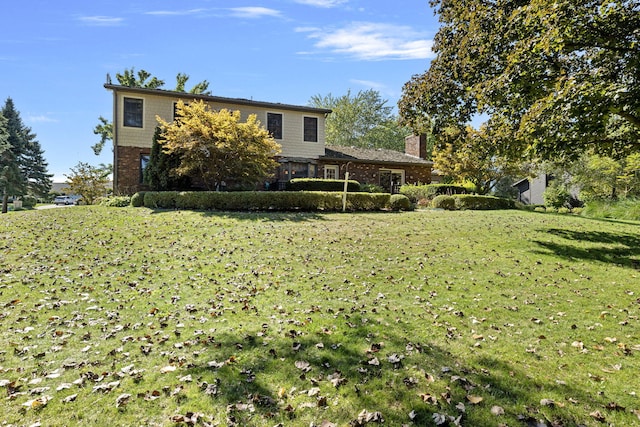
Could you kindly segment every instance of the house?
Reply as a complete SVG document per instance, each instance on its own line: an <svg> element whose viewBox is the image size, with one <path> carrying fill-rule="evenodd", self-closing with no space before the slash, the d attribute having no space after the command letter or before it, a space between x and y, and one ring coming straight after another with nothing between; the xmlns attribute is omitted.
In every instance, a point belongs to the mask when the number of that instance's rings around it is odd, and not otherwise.
<svg viewBox="0 0 640 427"><path fill-rule="evenodd" d="M130 194L147 189L143 181L143 171L149 160L154 132L157 124L156 115L168 121L175 117L178 100L187 103L201 99L213 109L239 110L243 119L254 113L281 146L281 152L276 158L280 166L274 171L273 188L281 188L289 179L302 177L319 178L342 178L348 169L353 179L383 186L391 191L406 182L430 182L431 162L426 161L425 144L424 138L416 137L407 139L408 150L405 154L383 150L366 150L343 147L325 147L325 120L332 110L312 107L188 93L154 89L129 87L107 83L104 87L113 92L114 194Z"/></svg>
<svg viewBox="0 0 640 427"><path fill-rule="evenodd" d="M544 205L544 200L543 195L549 183L549 176L546 174L539 174L538 176L531 178L524 178L512 184L512 186L518 190L517 200L523 204L532 205Z"/></svg>

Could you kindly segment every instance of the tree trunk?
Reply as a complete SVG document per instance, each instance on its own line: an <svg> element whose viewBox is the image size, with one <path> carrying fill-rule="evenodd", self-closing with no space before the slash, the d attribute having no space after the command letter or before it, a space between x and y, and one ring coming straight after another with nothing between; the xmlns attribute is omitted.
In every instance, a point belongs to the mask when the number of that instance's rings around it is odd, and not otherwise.
<svg viewBox="0 0 640 427"><path fill-rule="evenodd" d="M7 213L8 211L8 195L5 190L2 197L2 213Z"/></svg>

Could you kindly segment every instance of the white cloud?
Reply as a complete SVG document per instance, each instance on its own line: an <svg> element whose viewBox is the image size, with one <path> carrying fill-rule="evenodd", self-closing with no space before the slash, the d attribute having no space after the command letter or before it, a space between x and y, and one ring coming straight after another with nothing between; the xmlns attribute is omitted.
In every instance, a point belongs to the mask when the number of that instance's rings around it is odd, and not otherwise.
<svg viewBox="0 0 640 427"><path fill-rule="evenodd" d="M348 56L360 60L370 61L385 60L402 60L431 58L435 56L432 50L433 41L425 38L423 34L418 32L407 26L378 23L357 22L343 28L310 29L300 28L296 30L300 32L308 32L308 38L316 40L313 46L322 51L327 50L334 53Z"/></svg>
<svg viewBox="0 0 640 427"><path fill-rule="evenodd" d="M369 88L380 91L384 89L386 89L386 85L382 83L367 80L351 79L350 82L354 83L354 84Z"/></svg>
<svg viewBox="0 0 640 427"><path fill-rule="evenodd" d="M251 18L274 17L281 17L282 15L280 11L273 9L266 8L262 7L237 7L235 8L230 8L232 15L237 17L244 18Z"/></svg>
<svg viewBox="0 0 640 427"><path fill-rule="evenodd" d="M178 10L172 11L166 10L162 10L146 12L145 14L149 15L162 16L178 16L193 15L198 14L205 11L205 9L191 9L187 10Z"/></svg>
<svg viewBox="0 0 640 427"><path fill-rule="evenodd" d="M28 115L25 121L29 123L55 123L59 121L46 115Z"/></svg>
<svg viewBox="0 0 640 427"><path fill-rule="evenodd" d="M106 16L83 16L77 19L81 20L80 21L87 25L94 26L118 26L122 24L125 18Z"/></svg>
<svg viewBox="0 0 640 427"><path fill-rule="evenodd" d="M314 6L319 7L328 8L335 7L339 5L347 2L347 0L294 0L296 3Z"/></svg>

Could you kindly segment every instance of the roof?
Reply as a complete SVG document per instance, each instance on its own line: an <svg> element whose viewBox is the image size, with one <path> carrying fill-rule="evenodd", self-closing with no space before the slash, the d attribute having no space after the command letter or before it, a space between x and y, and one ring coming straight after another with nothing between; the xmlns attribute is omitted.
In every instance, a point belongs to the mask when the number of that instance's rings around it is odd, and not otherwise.
<svg viewBox="0 0 640 427"><path fill-rule="evenodd" d="M337 146L326 146L325 151L325 155L321 157L324 160L349 161L355 162L378 163L416 165L432 166L433 162L429 161L397 151L388 149L371 149L355 147Z"/></svg>
<svg viewBox="0 0 640 427"><path fill-rule="evenodd" d="M326 115L331 113L333 110L306 106L258 101L251 100L240 98L232 98L199 94L195 94L159 89L152 89L109 84L105 84L104 87L115 92L119 91L136 93L141 94L147 94L185 99L183 98L196 99L211 102L227 104L251 106L277 110L285 110L303 112L307 112Z"/></svg>

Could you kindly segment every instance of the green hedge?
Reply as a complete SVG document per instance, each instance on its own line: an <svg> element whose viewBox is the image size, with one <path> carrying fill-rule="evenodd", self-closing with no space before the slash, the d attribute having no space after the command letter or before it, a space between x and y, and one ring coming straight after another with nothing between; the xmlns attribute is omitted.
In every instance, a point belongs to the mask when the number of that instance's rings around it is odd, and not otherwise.
<svg viewBox="0 0 640 427"><path fill-rule="evenodd" d="M338 192L322 192L316 191L294 192L258 192L254 191L240 192L179 192L175 191L153 192L148 191L140 195L134 195L131 200L133 206L138 206L141 199L142 206L153 209L181 209L237 211L259 210L264 211L270 210L281 211L299 210L308 211L342 211L342 194ZM373 211L393 208L401 202L391 203L391 195L387 193L347 193L347 211Z"/></svg>
<svg viewBox="0 0 640 427"><path fill-rule="evenodd" d="M400 193L405 195L410 199L412 203L416 203L421 200L431 200L440 195L446 195L465 194L469 193L468 189L464 186L444 184L429 184L427 185L403 185L400 189Z"/></svg>
<svg viewBox="0 0 640 427"><path fill-rule="evenodd" d="M397 211L402 210L404 211L413 210L413 205L408 197L404 195L400 194L393 194L390 198L390 208Z"/></svg>
<svg viewBox="0 0 640 427"><path fill-rule="evenodd" d="M511 209L515 209L515 201L510 199L502 198L491 196L469 195L460 194L454 196L456 209L465 210L490 210Z"/></svg>
<svg viewBox="0 0 640 427"><path fill-rule="evenodd" d="M331 192L344 191L344 180L332 179L301 178L296 178L287 182L286 187L286 191L324 191ZM349 180L347 191L350 192L360 192L360 182L353 180Z"/></svg>
<svg viewBox="0 0 640 427"><path fill-rule="evenodd" d="M432 200L431 205L433 208L437 208L449 210L490 210L513 209L517 206L514 200L489 196L460 194L451 196L445 195L441 195L437 196Z"/></svg>

